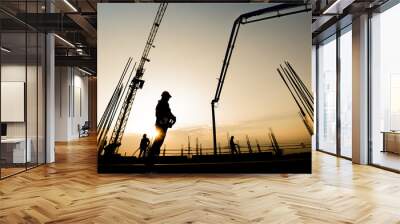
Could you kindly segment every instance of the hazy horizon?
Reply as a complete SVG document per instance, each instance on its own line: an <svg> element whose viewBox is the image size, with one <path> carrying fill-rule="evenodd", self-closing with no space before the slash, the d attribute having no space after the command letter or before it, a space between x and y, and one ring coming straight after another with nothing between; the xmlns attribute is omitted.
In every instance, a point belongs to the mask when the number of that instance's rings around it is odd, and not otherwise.
<svg viewBox="0 0 400 224"><path fill-rule="evenodd" d="M228 4L206 3L197 4L169 3L167 10L155 39L155 48L151 49L150 56L151 62L145 64L145 87L138 91L127 127L126 134L132 137L124 138L122 149L131 151L137 148L139 141L138 136L145 132L150 134L154 131L155 107L163 90L168 90L172 96L170 103L172 111L177 117L177 125L170 129L165 142L167 147L178 148L187 144L187 136L191 136L193 146L197 136L204 147L211 147L211 100L214 95L222 63L233 22L240 14L269 6L267 3L254 4ZM280 142L310 142L311 138L298 115L298 109L275 69L286 60L292 64L306 85L310 87L311 77L311 13L303 13L241 26L227 75L219 104L216 111L218 137L220 142L226 142L226 134L236 135L241 144L246 134L253 140L265 141L268 130L272 128ZM131 55L138 62L141 55L159 4L146 3L126 4L101 3L98 8L98 118L100 118L116 84L127 60Z"/></svg>

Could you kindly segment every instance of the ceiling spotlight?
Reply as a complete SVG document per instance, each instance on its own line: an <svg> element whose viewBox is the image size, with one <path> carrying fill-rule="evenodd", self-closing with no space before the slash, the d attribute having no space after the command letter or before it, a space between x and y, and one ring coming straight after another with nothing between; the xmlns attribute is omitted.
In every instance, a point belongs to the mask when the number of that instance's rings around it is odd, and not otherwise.
<svg viewBox="0 0 400 224"><path fill-rule="evenodd" d="M333 14L337 14L335 15L341 14L343 13L343 9L344 9L350 5L355 1L353 0L336 0L325 10L324 10L322 14L326 15Z"/></svg>
<svg viewBox="0 0 400 224"><path fill-rule="evenodd" d="M67 4L74 12L78 12L78 10L67 0L63 0L65 4Z"/></svg>
<svg viewBox="0 0 400 224"><path fill-rule="evenodd" d="M1 51L8 53L9 53L12 51L4 47L1 47L1 49L0 47Z"/></svg>
<svg viewBox="0 0 400 224"><path fill-rule="evenodd" d="M90 76L94 75L93 74L79 67L77 67L80 72L81 70L81 72Z"/></svg>
<svg viewBox="0 0 400 224"><path fill-rule="evenodd" d="M73 48L75 48L75 45L68 41L62 37L56 34L53 35L58 38L58 39L62 41L66 44Z"/></svg>

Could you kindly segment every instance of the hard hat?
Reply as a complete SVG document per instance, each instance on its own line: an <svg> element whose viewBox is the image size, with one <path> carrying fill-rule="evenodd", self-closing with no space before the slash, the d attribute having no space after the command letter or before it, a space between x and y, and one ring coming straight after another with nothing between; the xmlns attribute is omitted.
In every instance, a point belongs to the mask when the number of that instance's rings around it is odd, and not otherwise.
<svg viewBox="0 0 400 224"><path fill-rule="evenodd" d="M163 91L161 95L162 97L166 97L170 98L171 96L168 91Z"/></svg>

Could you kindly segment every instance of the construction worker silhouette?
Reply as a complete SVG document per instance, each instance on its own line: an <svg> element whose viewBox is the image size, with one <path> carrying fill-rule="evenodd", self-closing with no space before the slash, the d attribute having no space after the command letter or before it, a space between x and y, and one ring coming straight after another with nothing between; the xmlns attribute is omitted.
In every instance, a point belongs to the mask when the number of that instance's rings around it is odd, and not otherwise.
<svg viewBox="0 0 400 224"><path fill-rule="evenodd" d="M160 152L160 149L165 139L168 128L170 128L175 124L176 120L176 118L172 113L168 102L171 97L171 96L168 91L164 91L161 95L161 99L159 100L157 105L156 108L156 123L155 123L157 134L154 140L150 150L149 156L154 157L158 156Z"/></svg>
<svg viewBox="0 0 400 224"><path fill-rule="evenodd" d="M234 136L231 136L230 141L230 146L231 154L238 154L237 146L238 147L240 146L234 142Z"/></svg>
<svg viewBox="0 0 400 224"><path fill-rule="evenodd" d="M150 141L146 134L143 134L143 136L140 142L140 147L139 147L140 149L139 158L144 157L145 157L146 151L150 143Z"/></svg>

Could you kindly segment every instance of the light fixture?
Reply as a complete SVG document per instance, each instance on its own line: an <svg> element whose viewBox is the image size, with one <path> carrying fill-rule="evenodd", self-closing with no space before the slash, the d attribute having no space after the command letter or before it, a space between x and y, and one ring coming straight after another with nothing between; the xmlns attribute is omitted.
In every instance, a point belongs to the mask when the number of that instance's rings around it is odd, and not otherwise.
<svg viewBox="0 0 400 224"><path fill-rule="evenodd" d="M65 4L67 4L74 12L78 12L78 10L67 0L63 0Z"/></svg>
<svg viewBox="0 0 400 224"><path fill-rule="evenodd" d="M65 43L73 48L75 48L75 45L65 39L60 36L56 34L53 35Z"/></svg>
<svg viewBox="0 0 400 224"><path fill-rule="evenodd" d="M1 47L1 51L3 51L7 53L10 53L12 51L4 47Z"/></svg>
<svg viewBox="0 0 400 224"><path fill-rule="evenodd" d="M94 75L93 74L79 67L77 67L79 71L80 71L90 76Z"/></svg>
<svg viewBox="0 0 400 224"><path fill-rule="evenodd" d="M337 0L325 10L324 11L322 14L332 14L331 10L335 8L342 0ZM340 13L335 13L338 14Z"/></svg>
<svg viewBox="0 0 400 224"><path fill-rule="evenodd" d="M86 55L86 52L85 54L82 48L77 48L76 51L78 55Z"/></svg>

